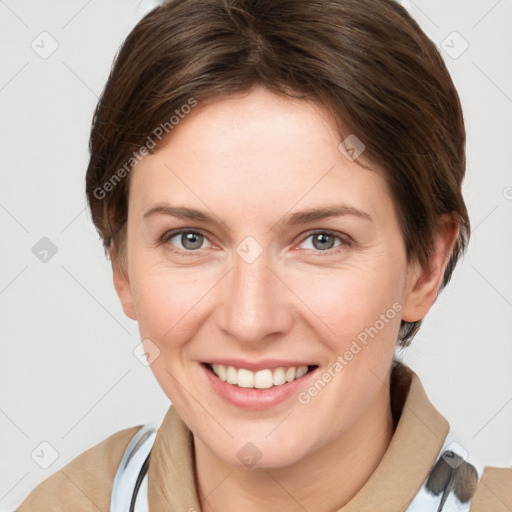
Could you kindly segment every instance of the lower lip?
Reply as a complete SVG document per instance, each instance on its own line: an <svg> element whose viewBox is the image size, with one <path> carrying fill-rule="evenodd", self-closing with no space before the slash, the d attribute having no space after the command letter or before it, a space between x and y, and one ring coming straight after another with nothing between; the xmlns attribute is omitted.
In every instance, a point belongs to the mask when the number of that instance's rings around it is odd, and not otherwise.
<svg viewBox="0 0 512 512"><path fill-rule="evenodd" d="M241 388L235 385L223 381L204 364L200 364L201 370L205 375L213 389L223 398L228 402L242 409L255 410L260 410L267 409L274 406L299 393L301 389L305 387L313 375L317 373L318 367L307 373L298 379L281 385L265 389L247 388Z"/></svg>

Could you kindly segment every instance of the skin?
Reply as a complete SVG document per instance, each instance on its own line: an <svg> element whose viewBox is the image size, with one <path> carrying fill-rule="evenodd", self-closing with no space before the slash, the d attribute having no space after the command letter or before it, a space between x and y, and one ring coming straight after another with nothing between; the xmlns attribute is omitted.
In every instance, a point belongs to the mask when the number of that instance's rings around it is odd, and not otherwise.
<svg viewBox="0 0 512 512"><path fill-rule="evenodd" d="M425 316L435 299L458 229L452 219L440 219L439 233L428 269L408 260L395 209L379 169L365 169L339 152L340 137L325 111L317 104L278 96L257 85L248 94L224 97L195 108L173 131L167 143L155 153L144 157L131 173L125 267L121 266L113 248L111 252L115 286L126 314L137 321L142 339L150 339L161 353L150 366L159 383L194 436L196 479L203 511L238 511L285 510L332 511L346 504L366 482L387 449L393 432L388 386L391 365L401 319L413 322ZM198 365L214 357L236 357L248 360L275 358L310 361L325 372L359 335L397 303L403 307L325 387L304 406L294 396L273 407L258 411L241 409L224 401L208 384ZM369 214L371 221L351 214L291 226L284 223L285 216L303 209L345 204ZM143 216L153 205L164 203L195 208L214 216L216 225L159 214ZM248 263L235 252L247 235L253 237L264 251L254 262ZM245 466L236 454L249 441L262 453L260 459L252 469ZM203 234L197 250L169 231L186 228ZM333 230L345 238L327 239L327 245L314 245L310 230Z"/></svg>

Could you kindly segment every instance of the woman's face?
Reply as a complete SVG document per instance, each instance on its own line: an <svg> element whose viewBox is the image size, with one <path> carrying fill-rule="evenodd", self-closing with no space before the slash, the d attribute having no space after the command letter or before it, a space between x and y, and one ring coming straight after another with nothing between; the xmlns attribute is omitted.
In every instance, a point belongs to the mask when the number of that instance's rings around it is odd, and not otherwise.
<svg viewBox="0 0 512 512"><path fill-rule="evenodd" d="M127 236L127 280L120 296L128 315L136 318L158 382L190 429L218 458L231 465L247 465L246 454L260 467L284 467L318 450L339 437L376 405L376 397L388 396L386 381L398 334L404 302L410 288L408 264L396 213L383 179L377 171L364 169L337 148L341 142L332 123L318 106L298 100L280 97L259 86L244 96L232 97L195 109L176 125L168 142L154 154L144 157L131 174ZM207 367L207 363L221 364L218 374L238 377L240 385L224 382ZM286 377L293 378L292 366L314 369L294 381L280 384ZM252 389L254 378L263 389ZM339 212L326 217L325 210Z"/></svg>

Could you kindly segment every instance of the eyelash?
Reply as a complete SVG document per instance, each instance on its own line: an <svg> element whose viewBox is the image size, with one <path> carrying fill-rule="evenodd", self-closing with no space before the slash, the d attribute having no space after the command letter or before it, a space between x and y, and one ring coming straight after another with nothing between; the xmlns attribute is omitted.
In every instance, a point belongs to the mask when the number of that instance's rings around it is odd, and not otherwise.
<svg viewBox="0 0 512 512"><path fill-rule="evenodd" d="M313 235L324 234L338 239L341 243L333 248L322 251L318 250L313 250L313 254L321 256L329 256L337 253L344 248L352 245L353 241L348 235L330 230L312 230L307 232L300 242L302 243ZM165 244L166 250L188 257L195 257L200 256L200 249L196 250L186 250L176 249L175 247L168 243L168 241L178 235L186 233L191 233L200 235L208 239L207 235L199 229L182 229L180 230L168 232L163 235L160 241L161 244Z"/></svg>

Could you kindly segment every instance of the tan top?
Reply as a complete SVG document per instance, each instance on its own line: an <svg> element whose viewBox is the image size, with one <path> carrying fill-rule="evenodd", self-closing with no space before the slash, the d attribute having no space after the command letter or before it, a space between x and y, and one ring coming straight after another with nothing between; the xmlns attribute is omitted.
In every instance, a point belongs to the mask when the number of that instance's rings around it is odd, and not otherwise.
<svg viewBox="0 0 512 512"><path fill-rule="evenodd" d="M404 511L424 483L439 453L449 429L449 424L430 402L417 375L407 368L405 379L392 385L392 405L399 408L398 423L392 440L384 456L369 480L350 501L336 512L356 512L367 511L392 512ZM42 482L30 493L17 510L19 512L37 511L108 512L113 481L124 452L130 440L141 426L119 431L77 457L63 468ZM171 405L157 434L150 459L148 479L149 512L171 511L184 512L194 509L201 512L195 481L192 433ZM512 469L486 467L471 503L470 512L512 512ZM400 398L400 393L404 394L405 404Z"/></svg>

